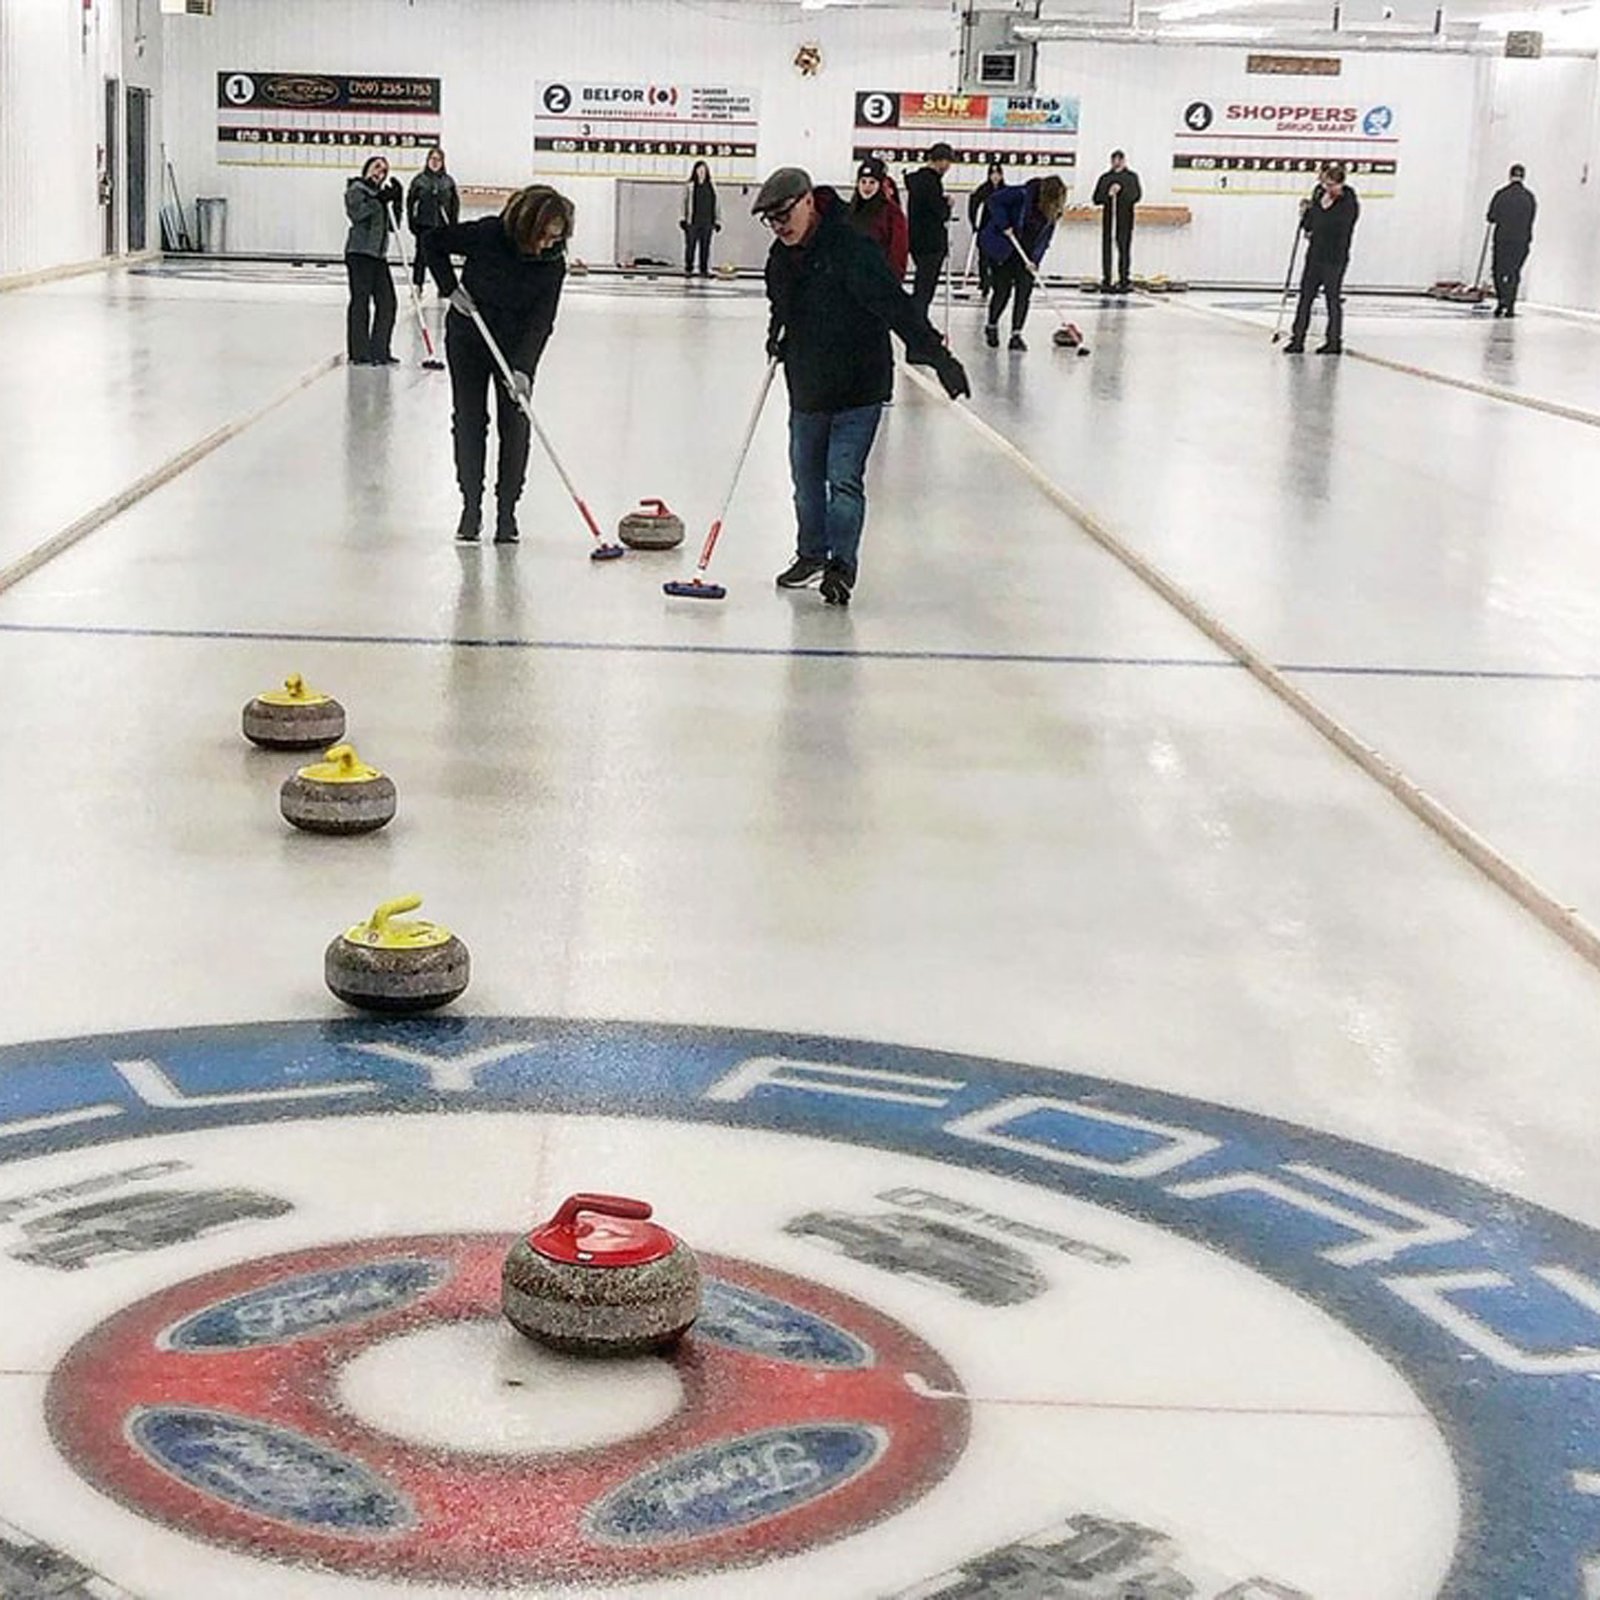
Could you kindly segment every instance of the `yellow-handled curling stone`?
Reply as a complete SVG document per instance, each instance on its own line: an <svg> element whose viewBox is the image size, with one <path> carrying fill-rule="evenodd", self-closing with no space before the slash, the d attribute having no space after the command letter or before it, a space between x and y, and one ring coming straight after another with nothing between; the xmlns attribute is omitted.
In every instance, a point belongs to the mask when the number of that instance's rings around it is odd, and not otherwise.
<svg viewBox="0 0 1600 1600"><path fill-rule="evenodd" d="M419 908L423 901L413 894L381 904L367 921L349 929L330 942L325 954L325 980L332 993L347 1004L363 1009L390 1014L416 1013L440 1007L459 997L469 985L471 959L464 943L444 927L422 920L401 920L400 914Z"/></svg>
<svg viewBox="0 0 1600 1600"><path fill-rule="evenodd" d="M303 767L284 782L280 790L280 810L285 819L297 828L316 833L342 835L370 832L385 826L396 814L397 796L394 782L378 769L363 764L351 744L339 744L327 751L324 761Z"/></svg>
<svg viewBox="0 0 1600 1600"><path fill-rule="evenodd" d="M651 1219L649 1202L613 1195L581 1193L568 1197L551 1219L511 1246L502 1268L502 1308L507 1319L522 1334L565 1352L593 1356L633 1355L672 1347L699 1315L702 1291L699 1264L687 1244Z"/></svg>
<svg viewBox="0 0 1600 1600"><path fill-rule="evenodd" d="M618 536L623 544L634 549L656 550L674 548L683 542L685 535L684 522L661 499L642 500L639 508L624 515L619 523Z"/></svg>
<svg viewBox="0 0 1600 1600"><path fill-rule="evenodd" d="M249 741L263 748L288 750L325 749L343 739L346 727L345 708L329 696L311 689L298 674L287 677L282 690L269 691L252 699L242 710L242 732Z"/></svg>

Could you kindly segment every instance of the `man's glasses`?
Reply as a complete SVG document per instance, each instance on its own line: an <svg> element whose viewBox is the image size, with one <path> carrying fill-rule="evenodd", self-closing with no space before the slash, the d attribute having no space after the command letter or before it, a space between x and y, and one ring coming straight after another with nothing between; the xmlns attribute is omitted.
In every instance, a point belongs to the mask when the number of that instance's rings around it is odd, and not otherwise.
<svg viewBox="0 0 1600 1600"><path fill-rule="evenodd" d="M761 220L765 226L775 232L781 231L787 224L791 216L803 197L802 195L782 208L764 213Z"/></svg>

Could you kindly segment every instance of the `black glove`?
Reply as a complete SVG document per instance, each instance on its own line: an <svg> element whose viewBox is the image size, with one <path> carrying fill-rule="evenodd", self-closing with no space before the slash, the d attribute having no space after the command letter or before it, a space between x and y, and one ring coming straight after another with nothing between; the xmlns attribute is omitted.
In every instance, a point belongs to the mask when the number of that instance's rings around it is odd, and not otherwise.
<svg viewBox="0 0 1600 1600"><path fill-rule="evenodd" d="M722 226L719 221L713 225L713 229L714 233L720 232Z"/></svg>
<svg viewBox="0 0 1600 1600"><path fill-rule="evenodd" d="M772 332L767 339L765 348L768 359L782 362L785 358L785 350L786 342L781 332Z"/></svg>
<svg viewBox="0 0 1600 1600"><path fill-rule="evenodd" d="M933 361L936 376L950 399L955 400L970 396L971 390L965 369L957 358L947 350L941 350Z"/></svg>
<svg viewBox="0 0 1600 1600"><path fill-rule="evenodd" d="M686 219L680 219L679 223L680 231L684 231L687 232L689 226Z"/></svg>

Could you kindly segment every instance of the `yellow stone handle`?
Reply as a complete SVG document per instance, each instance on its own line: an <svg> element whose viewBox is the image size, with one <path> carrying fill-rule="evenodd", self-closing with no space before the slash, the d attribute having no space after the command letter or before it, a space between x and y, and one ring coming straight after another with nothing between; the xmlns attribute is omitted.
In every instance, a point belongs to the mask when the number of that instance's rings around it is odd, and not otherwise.
<svg viewBox="0 0 1600 1600"><path fill-rule="evenodd" d="M302 676L298 674L292 674L284 681L284 689L289 698L296 700L301 700L309 697L305 682Z"/></svg>
<svg viewBox="0 0 1600 1600"><path fill-rule="evenodd" d="M406 895L383 903L376 908L368 922L368 926L374 934L381 938L386 931L386 925L392 917L419 909L423 903L421 897L416 895Z"/></svg>

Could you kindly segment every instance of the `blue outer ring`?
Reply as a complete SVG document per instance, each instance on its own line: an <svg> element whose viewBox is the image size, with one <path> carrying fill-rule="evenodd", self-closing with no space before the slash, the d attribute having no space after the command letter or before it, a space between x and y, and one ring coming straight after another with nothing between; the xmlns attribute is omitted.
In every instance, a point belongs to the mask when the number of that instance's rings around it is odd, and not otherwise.
<svg viewBox="0 0 1600 1600"><path fill-rule="evenodd" d="M1559 1267L1600 1289L1600 1233L1503 1193L1410 1159L1259 1115L1090 1077L953 1054L804 1035L618 1022L438 1017L403 1021L288 1022L97 1037L0 1048L0 1163L146 1135L302 1117L497 1110L614 1114L765 1128L899 1151L1019 1179L1137 1217L1238 1260L1330 1313L1397 1368L1427 1404L1449 1441L1463 1496L1461 1539L1437 1600L1583 1600L1585 1560L1600 1560L1600 1497L1582 1492L1574 1474L1600 1474L1600 1382L1588 1371L1520 1372L1472 1350L1457 1333L1403 1301L1383 1280L1453 1272L1500 1272L1510 1282L1492 1290L1452 1291L1449 1305L1530 1358L1589 1348L1600 1374L1600 1318L1534 1269ZM1017 1095L1050 1097L1183 1128L1219 1141L1217 1147L1162 1176L1143 1179L1067 1166L950 1132L954 1120ZM1257 1193L1184 1199L1170 1186L1233 1172L1272 1174L1306 1192L1307 1183L1277 1169L1304 1162L1471 1228L1468 1238L1411 1248L1393 1260L1353 1266L1328 1262L1325 1252L1357 1241L1352 1230ZM737 1100L706 1100L705 1093L754 1055L957 1081L939 1106L839 1095L768 1084ZM1004 1125L1040 1148L1088 1153L1112 1164L1164 1146L1162 1137L1045 1112ZM445 1056L521 1041L525 1050L482 1068L467 1091L439 1091L425 1069L352 1049L375 1042ZM112 1063L132 1059L154 1060L185 1102L156 1108L143 1101ZM370 1082L376 1092L274 1103L206 1104L203 1096ZM92 1107L119 1107L115 1114L8 1134L7 1126ZM1318 1197L1396 1226L1382 1208L1323 1191Z"/></svg>

